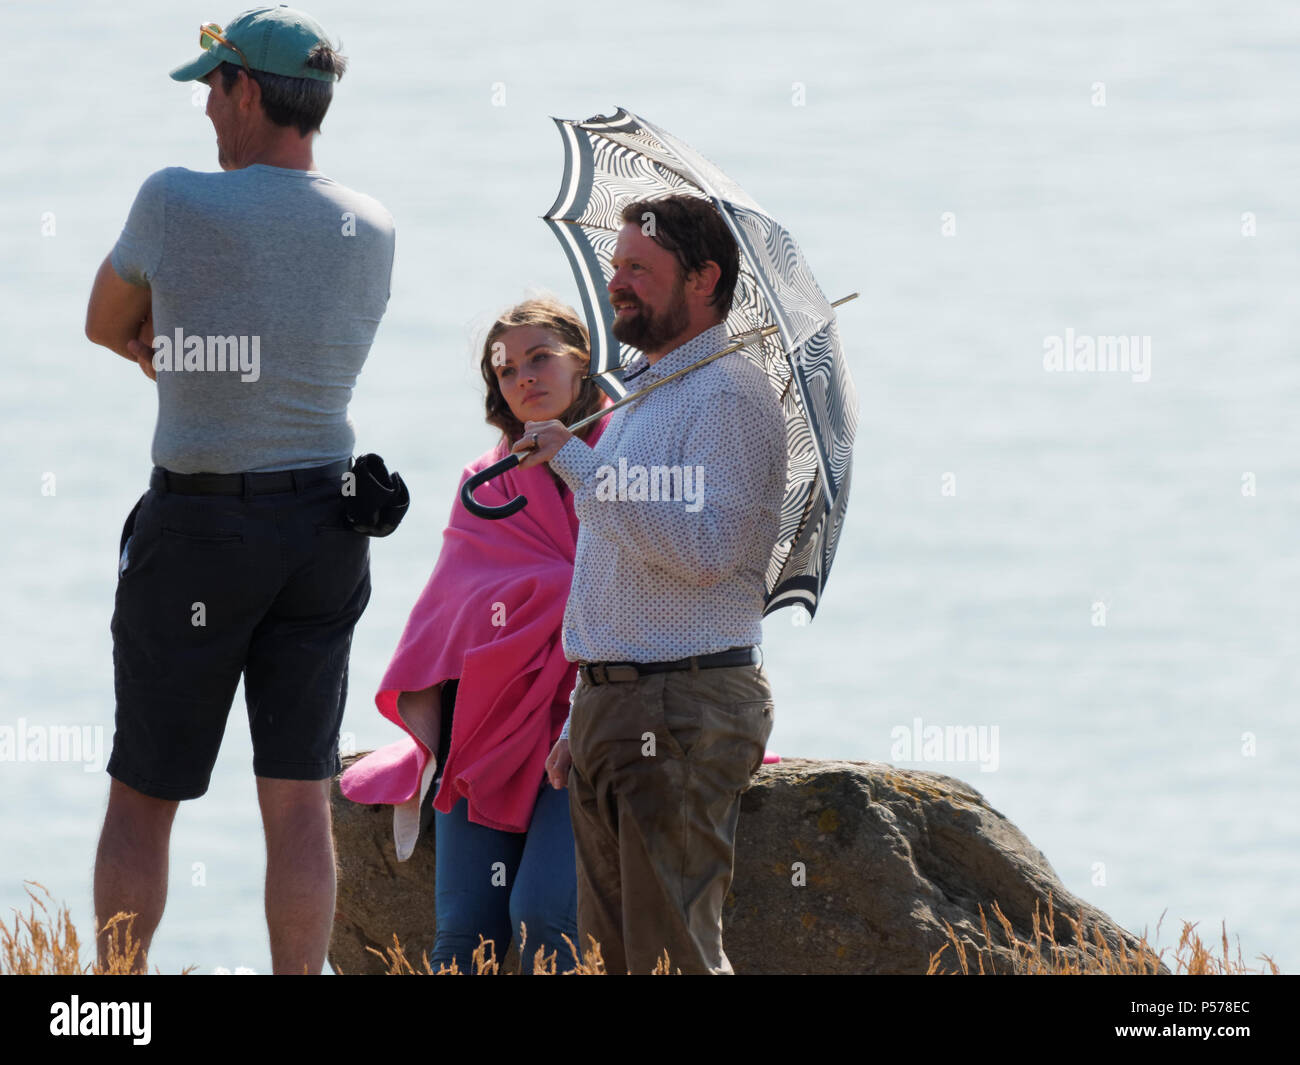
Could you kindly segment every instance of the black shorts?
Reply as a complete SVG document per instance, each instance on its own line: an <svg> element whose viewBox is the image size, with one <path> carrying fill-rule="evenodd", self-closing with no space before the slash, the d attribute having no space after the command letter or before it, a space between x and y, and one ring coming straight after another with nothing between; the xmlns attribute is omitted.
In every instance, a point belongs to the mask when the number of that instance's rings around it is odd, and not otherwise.
<svg viewBox="0 0 1300 1065"><path fill-rule="evenodd" d="M294 487L267 494L201 495L169 491L159 470L127 519L122 534L112 631L116 702L114 743L107 772L146 795L172 800L198 797L207 790L239 679L243 675L257 777L322 781L340 772L338 737L346 700L348 662L352 632L370 597L368 538L347 526L341 487L347 462L293 473Z"/></svg>

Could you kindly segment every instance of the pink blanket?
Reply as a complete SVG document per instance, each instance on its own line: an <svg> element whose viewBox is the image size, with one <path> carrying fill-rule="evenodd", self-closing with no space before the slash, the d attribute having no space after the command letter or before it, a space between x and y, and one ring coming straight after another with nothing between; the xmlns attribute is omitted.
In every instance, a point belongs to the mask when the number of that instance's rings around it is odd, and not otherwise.
<svg viewBox="0 0 1300 1065"><path fill-rule="evenodd" d="M433 807L445 813L466 796L470 821L507 831L526 832L544 773L544 764L567 715L577 666L564 658L561 637L562 618L572 580L578 526L568 489L561 491L544 465L505 473L477 489L475 499L496 506L523 492L529 505L506 519L489 521L469 514L456 494L437 564L413 609L375 699L380 713L408 735L350 766L340 782L344 796L358 803L394 804L398 858L408 858L418 834L420 807L434 774L439 732L438 699L432 701L432 712L399 713L398 696L458 678L450 751ZM509 453L505 440L464 468L460 482ZM586 443L595 444L605 421L595 425Z"/></svg>

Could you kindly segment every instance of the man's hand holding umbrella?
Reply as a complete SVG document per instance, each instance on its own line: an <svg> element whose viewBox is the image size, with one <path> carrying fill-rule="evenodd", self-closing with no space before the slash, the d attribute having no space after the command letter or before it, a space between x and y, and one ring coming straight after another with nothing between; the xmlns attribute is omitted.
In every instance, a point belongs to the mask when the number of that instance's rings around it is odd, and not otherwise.
<svg viewBox="0 0 1300 1065"><path fill-rule="evenodd" d="M530 421L525 424L523 434L512 450L512 454L520 454L519 468L526 468L548 462L573 435L560 420L537 421Z"/></svg>

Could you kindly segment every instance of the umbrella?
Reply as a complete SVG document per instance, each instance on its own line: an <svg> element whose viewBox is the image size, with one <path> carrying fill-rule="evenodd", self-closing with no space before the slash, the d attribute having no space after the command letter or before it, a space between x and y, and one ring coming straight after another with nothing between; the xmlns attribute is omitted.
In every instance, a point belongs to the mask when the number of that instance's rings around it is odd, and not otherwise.
<svg viewBox="0 0 1300 1065"><path fill-rule="evenodd" d="M789 233L726 175L683 142L622 107L615 114L578 121L555 119L565 144L565 173L558 197L544 219L562 244L576 278L592 341L591 370L607 393L619 401L627 395L620 377L626 354L612 332L613 313L605 290L625 202L677 193L708 198L722 215L738 244L741 267L727 329L738 340L725 351L741 348L764 369L785 413L789 461L778 539L767 569L764 616L783 606L801 605L814 615L833 560L847 506L858 400L839 341L834 312ZM461 497L467 507L483 516L500 517L519 509L527 501L521 496L498 508L473 503L472 489L519 461L512 455L467 481ZM627 398L640 399L646 389Z"/></svg>

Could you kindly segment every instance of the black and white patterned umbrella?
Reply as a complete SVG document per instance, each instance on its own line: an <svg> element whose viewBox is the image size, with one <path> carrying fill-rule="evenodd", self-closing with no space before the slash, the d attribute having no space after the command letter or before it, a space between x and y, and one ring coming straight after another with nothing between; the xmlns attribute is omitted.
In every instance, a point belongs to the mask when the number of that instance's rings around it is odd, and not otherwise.
<svg viewBox="0 0 1300 1065"><path fill-rule="evenodd" d="M566 156L563 186L545 219L563 246L575 275L592 337L592 367L605 391L617 400L626 394L620 373L630 355L612 334L613 313L606 287L612 272L609 262L622 224L619 213L628 201L683 193L708 198L725 219L740 249L740 274L727 328L734 337L774 325L771 335L742 349L765 370L786 414L789 462L778 541L767 570L765 616L783 606L801 605L814 615L832 563L847 506L858 400L839 341L834 314L791 235L726 175L682 141L621 107L615 114L579 121L555 119L564 141Z"/></svg>

